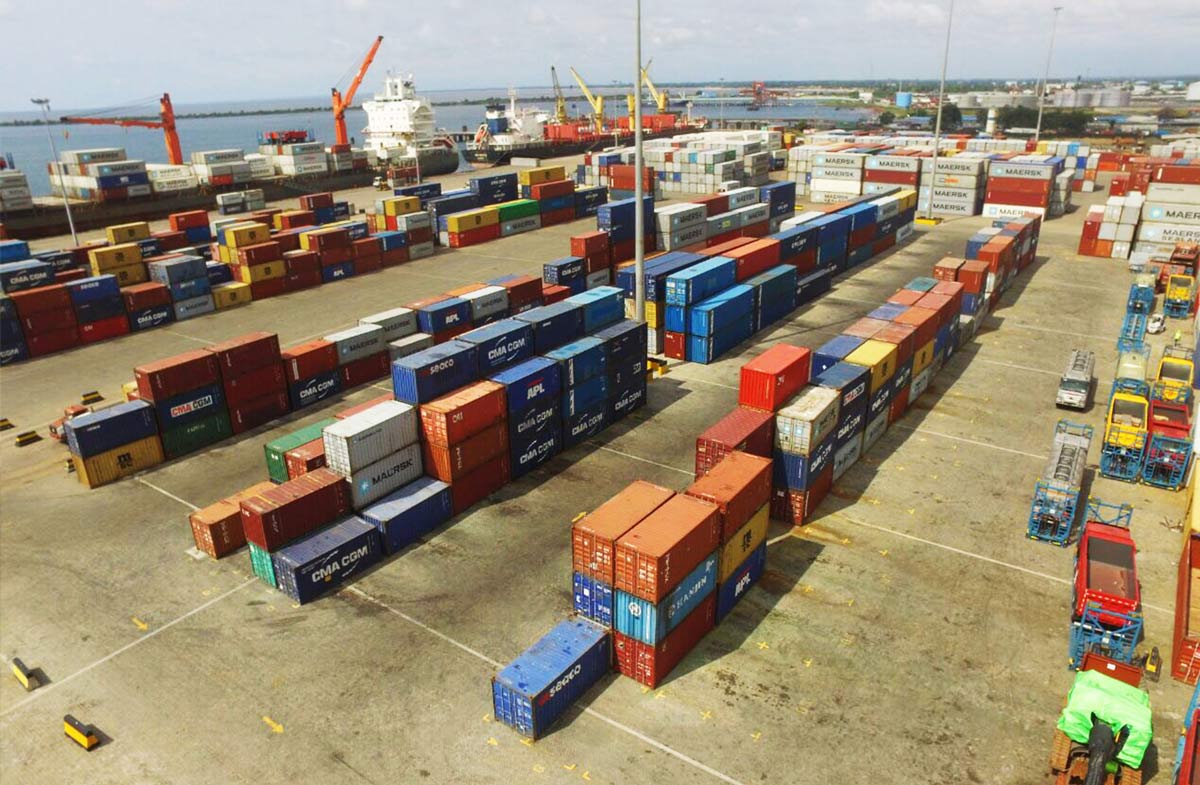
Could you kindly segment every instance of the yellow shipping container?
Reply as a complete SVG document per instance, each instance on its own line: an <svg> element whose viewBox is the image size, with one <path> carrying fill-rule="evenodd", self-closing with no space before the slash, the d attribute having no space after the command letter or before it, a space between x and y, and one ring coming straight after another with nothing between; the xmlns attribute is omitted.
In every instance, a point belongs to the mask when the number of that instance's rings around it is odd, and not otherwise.
<svg viewBox="0 0 1200 785"><path fill-rule="evenodd" d="M123 398L126 402L135 400L137 396L138 386L136 381L128 381L121 386Z"/></svg>
<svg viewBox="0 0 1200 785"><path fill-rule="evenodd" d="M387 227L386 216L376 214L370 216L373 223L374 231L379 232L387 231Z"/></svg>
<svg viewBox="0 0 1200 785"><path fill-rule="evenodd" d="M224 245L217 245L216 248L217 256L217 260L225 264L232 264L236 259L236 252Z"/></svg>
<svg viewBox="0 0 1200 785"><path fill-rule="evenodd" d="M252 299L251 289L249 283L229 282L213 287L212 292L216 309L220 310L250 303Z"/></svg>
<svg viewBox="0 0 1200 785"><path fill-rule="evenodd" d="M869 339L844 358L846 362L851 363L869 368L871 373L870 393L874 393L886 384L893 376L896 370L897 360L897 348L895 344Z"/></svg>
<svg viewBox="0 0 1200 785"><path fill-rule="evenodd" d="M896 197L900 199L902 205L901 210L916 209L918 196L917 191L910 189L905 189L897 192Z"/></svg>
<svg viewBox="0 0 1200 785"><path fill-rule="evenodd" d="M935 341L931 341L926 344L916 349L914 353L913 362L912 375L915 376L925 370L933 362Z"/></svg>
<svg viewBox="0 0 1200 785"><path fill-rule="evenodd" d="M566 179L566 170L564 166L554 166L536 167L520 170L518 173L518 182L522 185L531 185Z"/></svg>
<svg viewBox="0 0 1200 785"><path fill-rule="evenodd" d="M246 284L279 278L285 276L286 266L282 259L265 263L253 265L239 265L234 269L239 279Z"/></svg>
<svg viewBox="0 0 1200 785"><path fill-rule="evenodd" d="M464 232L473 229L485 226L495 225L499 223L499 212L493 205L489 207L455 213L447 216L447 230L452 233Z"/></svg>
<svg viewBox="0 0 1200 785"><path fill-rule="evenodd" d="M764 505L720 549L718 568L718 585L725 582L745 561L748 556L765 540L769 522L769 505Z"/></svg>
<svg viewBox="0 0 1200 785"><path fill-rule="evenodd" d="M94 261L91 266L93 275L107 274L115 276L120 287L149 281L147 266L142 262L110 267L102 270L98 270Z"/></svg>
<svg viewBox="0 0 1200 785"><path fill-rule="evenodd" d="M80 482L90 488L96 488L162 463L165 458L159 437L154 435L87 458L71 457Z"/></svg>
<svg viewBox="0 0 1200 785"><path fill-rule="evenodd" d="M93 272L97 275L107 272L112 268L139 262L143 259L140 246L134 242L89 249L88 256Z"/></svg>
<svg viewBox="0 0 1200 785"><path fill-rule="evenodd" d="M397 216L410 214L420 211L421 207L419 198L415 196L397 196L383 200L384 211L386 216Z"/></svg>
<svg viewBox="0 0 1200 785"><path fill-rule="evenodd" d="M328 233L329 229L314 229L300 234L300 244L302 249L307 250L319 250L315 240L310 239L324 233Z"/></svg>
<svg viewBox="0 0 1200 785"><path fill-rule="evenodd" d="M270 238L267 226L260 223L254 222L227 227L224 232L225 244L233 248L242 247L267 242Z"/></svg>
<svg viewBox="0 0 1200 785"><path fill-rule="evenodd" d="M150 226L145 222L132 222L124 224L110 226L106 227L106 236L110 244L129 243L144 239L148 239L151 235Z"/></svg>

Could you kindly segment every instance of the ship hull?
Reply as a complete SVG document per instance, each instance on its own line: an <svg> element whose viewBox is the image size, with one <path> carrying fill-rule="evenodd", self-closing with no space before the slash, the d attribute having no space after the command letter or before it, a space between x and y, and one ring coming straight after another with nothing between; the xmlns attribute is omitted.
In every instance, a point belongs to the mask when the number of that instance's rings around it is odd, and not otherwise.
<svg viewBox="0 0 1200 785"><path fill-rule="evenodd" d="M577 155L614 146L614 140L610 135L588 140L537 143L525 146L504 148L488 147L468 147L463 150L463 155L471 164L496 165L506 164L514 157L541 158L550 158ZM674 128L655 132L645 131L642 136L645 140L670 137L691 131L689 129ZM625 137L620 141L624 144L632 144L632 137Z"/></svg>

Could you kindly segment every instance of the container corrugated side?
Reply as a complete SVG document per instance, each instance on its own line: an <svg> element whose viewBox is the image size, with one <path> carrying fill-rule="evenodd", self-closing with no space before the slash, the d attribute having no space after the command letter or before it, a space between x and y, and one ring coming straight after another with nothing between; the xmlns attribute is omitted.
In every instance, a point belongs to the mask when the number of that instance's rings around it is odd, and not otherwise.
<svg viewBox="0 0 1200 785"><path fill-rule="evenodd" d="M614 603L614 627L621 634L648 644L658 643L716 588L718 569L718 555L714 552L706 558L683 579L676 588L659 603L653 603L620 590L616 592Z"/></svg>
<svg viewBox="0 0 1200 785"><path fill-rule="evenodd" d="M323 433L327 467L344 476L349 476L361 468L378 461L406 446L418 441L417 415L415 406L397 401L385 401L371 408L325 427Z"/></svg>
<svg viewBox="0 0 1200 785"><path fill-rule="evenodd" d="M803 390L775 415L775 446L782 451L805 456L836 428L838 420L838 404L840 396L838 391L829 388L809 386Z"/></svg>
<svg viewBox="0 0 1200 785"><path fill-rule="evenodd" d="M715 505L688 496L676 495L616 541L614 588L656 603L663 599L691 570L716 549L720 535L719 512Z"/></svg>
<svg viewBox="0 0 1200 785"><path fill-rule="evenodd" d="M453 514L450 486L446 483L431 477L422 477L362 509L359 516L373 525L380 531L384 552L388 554L396 553L404 547L448 520Z"/></svg>
<svg viewBox="0 0 1200 785"><path fill-rule="evenodd" d="M572 547L573 567L575 571L611 585L614 581L614 553L616 541L675 495L675 491L638 479L574 524L572 531Z"/></svg>

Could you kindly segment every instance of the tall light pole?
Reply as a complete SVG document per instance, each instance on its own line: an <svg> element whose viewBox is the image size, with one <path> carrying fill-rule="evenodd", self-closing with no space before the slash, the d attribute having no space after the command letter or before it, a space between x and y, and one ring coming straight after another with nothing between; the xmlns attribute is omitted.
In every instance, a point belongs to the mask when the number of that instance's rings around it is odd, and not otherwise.
<svg viewBox="0 0 1200 785"><path fill-rule="evenodd" d="M954 6L954 0L950 0L939 92L937 113L935 123L934 146L932 160L932 175L930 179L929 194L925 219L929 224L933 222L933 211L935 184L937 177L937 166L939 154L941 129L944 103L946 74L948 62Z"/></svg>
<svg viewBox="0 0 1200 785"><path fill-rule="evenodd" d="M49 98L30 98L32 103L41 107L43 111L44 123L49 144L52 154L52 169L56 171L58 175L61 194L72 237L73 245L78 246L79 244L68 197L66 193L65 184L62 179L62 174L53 138L50 129Z"/></svg>
<svg viewBox="0 0 1200 785"><path fill-rule="evenodd" d="M635 101L634 114L635 216L635 311L638 322L645 322L644 281L645 272L644 245L644 226L643 201L644 197L643 176L642 86L641 27L641 0L635 0L635 62L634 91Z"/></svg>
<svg viewBox="0 0 1200 785"><path fill-rule="evenodd" d="M719 123L719 128L723 130L724 124L724 84L725 80L722 76L720 79L720 87L718 93L719 114L720 118Z"/></svg>
<svg viewBox="0 0 1200 785"><path fill-rule="evenodd" d="M1063 8L1063 6L1055 6L1053 9L1054 13L1050 41L1047 53L1044 74L1039 95L1038 113L1037 124L1034 137L1035 142L1039 141L1042 122L1045 98L1052 55L1054 47L1056 30L1059 13Z"/></svg>

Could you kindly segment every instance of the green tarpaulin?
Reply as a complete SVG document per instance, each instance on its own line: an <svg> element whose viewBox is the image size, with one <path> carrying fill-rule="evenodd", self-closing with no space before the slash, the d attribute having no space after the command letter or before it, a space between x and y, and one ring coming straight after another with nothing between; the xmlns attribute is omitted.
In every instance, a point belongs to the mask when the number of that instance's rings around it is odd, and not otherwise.
<svg viewBox="0 0 1200 785"><path fill-rule="evenodd" d="M1145 752L1152 739L1151 711L1148 693L1096 671L1078 672L1068 696L1068 701L1056 726L1074 742L1087 744L1092 725L1092 714L1108 725L1119 735L1124 728L1128 728L1128 737L1117 757L1118 761L1133 768L1140 767Z"/></svg>

